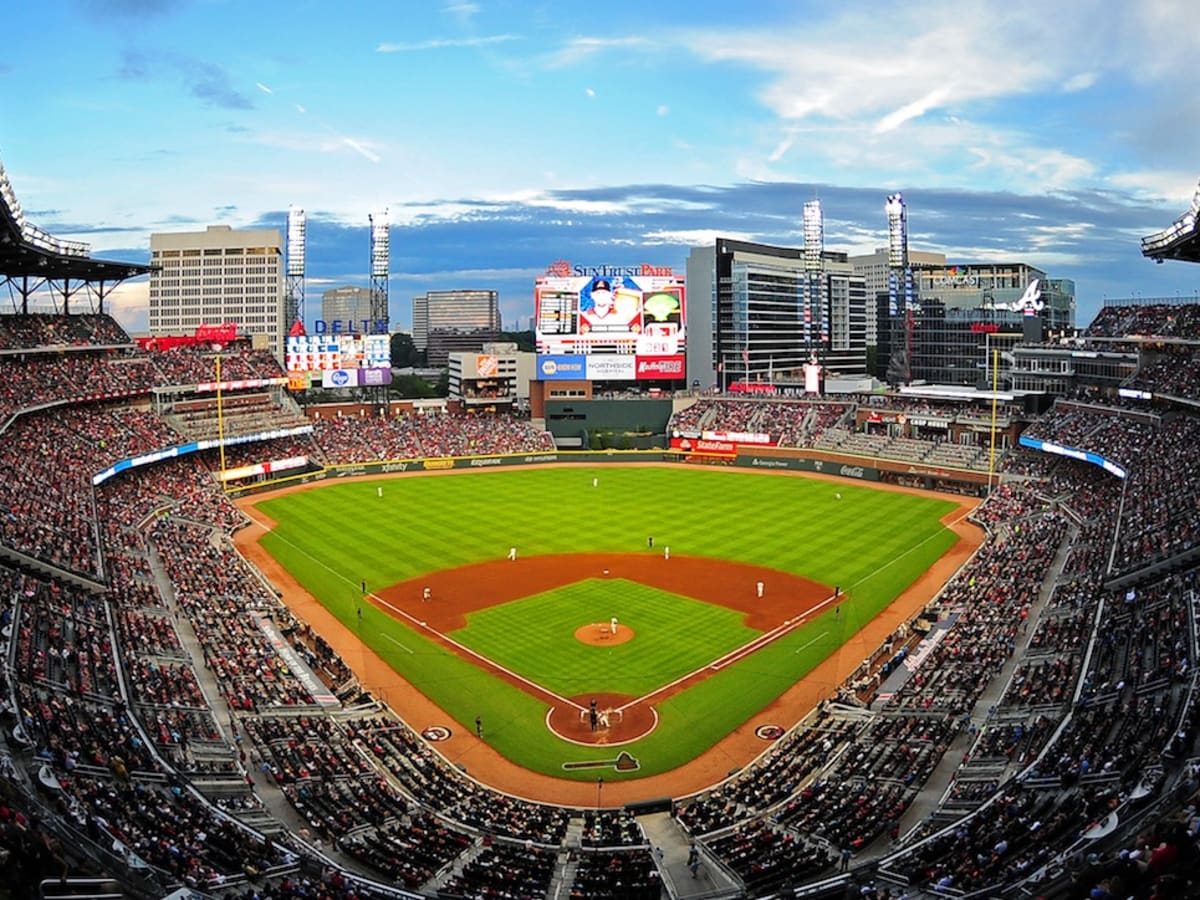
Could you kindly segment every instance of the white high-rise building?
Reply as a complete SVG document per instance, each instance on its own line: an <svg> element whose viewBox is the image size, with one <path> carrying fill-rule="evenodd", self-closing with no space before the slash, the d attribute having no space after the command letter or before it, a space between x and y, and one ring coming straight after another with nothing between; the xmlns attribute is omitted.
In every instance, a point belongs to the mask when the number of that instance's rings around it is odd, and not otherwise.
<svg viewBox="0 0 1200 900"><path fill-rule="evenodd" d="M151 259L149 331L152 336L190 334L201 324L237 323L239 335L267 335L271 351L282 360L285 325L283 319L284 278L282 233L278 229L234 230L230 226L214 225L201 232L156 233L151 235Z"/></svg>

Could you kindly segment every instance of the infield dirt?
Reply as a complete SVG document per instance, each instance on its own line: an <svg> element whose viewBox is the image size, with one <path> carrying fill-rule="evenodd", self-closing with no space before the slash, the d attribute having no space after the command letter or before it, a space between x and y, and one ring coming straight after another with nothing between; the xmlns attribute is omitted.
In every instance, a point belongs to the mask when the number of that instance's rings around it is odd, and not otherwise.
<svg viewBox="0 0 1200 900"><path fill-rule="evenodd" d="M601 554L537 557L494 561L432 573L385 589L376 596L402 614L417 615L442 634L464 625L466 612L544 591L587 575L628 578L670 591L746 612L748 626L765 631L825 601L829 588L780 571L724 561L673 556L669 561L649 551L643 554ZM253 506L262 500L312 486L299 486L237 500L254 523L234 535L238 548L282 593L285 604L340 654L367 689L385 701L417 731L432 725L449 726L452 735L436 747L450 763L464 767L471 776L499 790L534 800L580 806L596 806L597 792L594 784L560 779L526 770L500 755L408 683L326 610L258 542L273 523ZM654 798L680 796L714 785L770 747L755 734L761 724L789 727L834 691L901 623L911 620L981 542L982 531L965 520L979 500L936 494L939 499L957 499L959 508L942 520L960 540L889 606L807 676L696 759L668 773L605 784L603 805L613 807ZM592 697L572 697L575 707L557 705L551 724L562 736L579 743L601 743L579 711ZM617 744L654 726L651 703L627 708L602 736L603 743ZM618 709L633 698L599 697L604 709ZM931 495L914 489L874 484L874 489ZM805 477L842 482L829 476L773 474L762 477ZM755 597L755 582L767 584L763 598ZM433 601L421 601L424 586L432 587ZM494 675L508 678L510 673L493 666ZM386 477L431 477L400 474Z"/></svg>

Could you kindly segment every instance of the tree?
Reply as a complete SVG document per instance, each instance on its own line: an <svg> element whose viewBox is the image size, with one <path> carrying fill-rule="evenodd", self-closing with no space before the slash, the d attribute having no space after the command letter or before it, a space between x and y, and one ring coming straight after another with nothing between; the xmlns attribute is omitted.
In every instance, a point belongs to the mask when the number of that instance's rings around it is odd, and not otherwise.
<svg viewBox="0 0 1200 900"><path fill-rule="evenodd" d="M419 376L411 375L394 376L389 393L394 396L404 399L416 399L431 398L437 396L435 386Z"/></svg>
<svg viewBox="0 0 1200 900"><path fill-rule="evenodd" d="M535 336L532 330L512 332L500 332L499 342L511 342L517 344L518 351L525 352L534 352L535 348Z"/></svg>
<svg viewBox="0 0 1200 900"><path fill-rule="evenodd" d="M391 366L398 368L406 368L420 366L422 362L422 354L415 346L411 335L404 333L398 332L391 335L390 346Z"/></svg>

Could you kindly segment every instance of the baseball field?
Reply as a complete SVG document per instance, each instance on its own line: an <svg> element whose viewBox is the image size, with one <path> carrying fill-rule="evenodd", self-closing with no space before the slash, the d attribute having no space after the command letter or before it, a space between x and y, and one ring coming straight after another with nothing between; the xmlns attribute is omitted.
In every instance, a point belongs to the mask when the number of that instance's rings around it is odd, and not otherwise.
<svg viewBox="0 0 1200 900"><path fill-rule="evenodd" d="M249 514L269 529L259 540L280 567L350 632L444 714L444 721L410 721L434 735L481 733L482 741L521 768L557 778L614 782L665 773L702 755L832 655L954 546L959 537L943 523L962 512L954 500L819 479L702 468L655 466L554 466L420 477L351 480L287 493L252 503Z"/></svg>

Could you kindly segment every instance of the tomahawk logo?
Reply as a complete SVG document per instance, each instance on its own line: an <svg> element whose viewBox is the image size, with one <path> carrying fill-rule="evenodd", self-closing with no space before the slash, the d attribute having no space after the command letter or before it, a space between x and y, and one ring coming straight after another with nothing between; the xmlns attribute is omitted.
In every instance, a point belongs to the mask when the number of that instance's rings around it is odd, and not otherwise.
<svg viewBox="0 0 1200 900"><path fill-rule="evenodd" d="M1022 311L1024 316L1031 317L1037 315L1042 309L1044 305L1040 298L1040 279L1034 279L1027 287L1024 293L1018 302L1018 306Z"/></svg>

